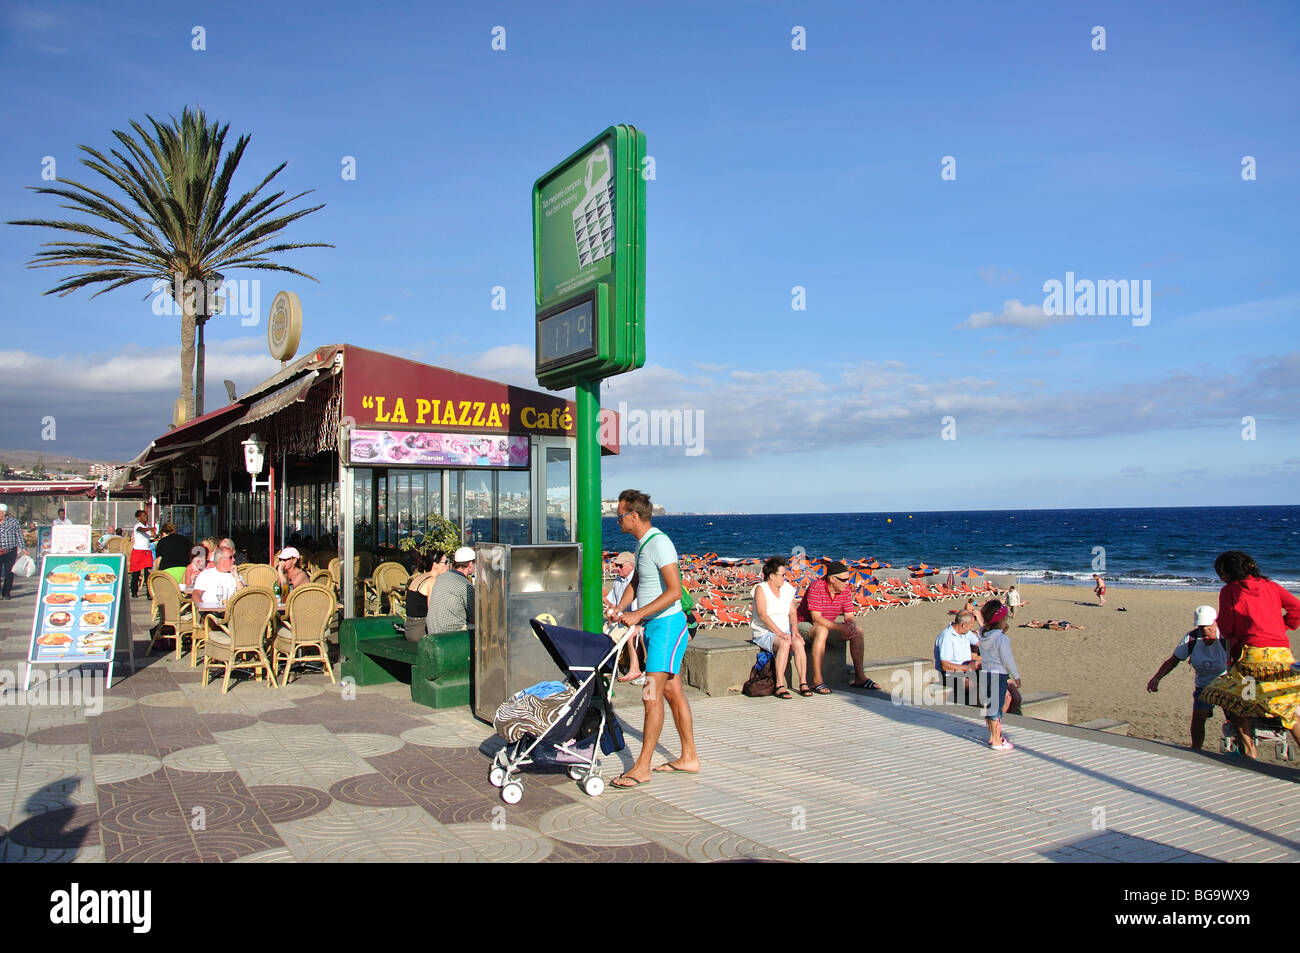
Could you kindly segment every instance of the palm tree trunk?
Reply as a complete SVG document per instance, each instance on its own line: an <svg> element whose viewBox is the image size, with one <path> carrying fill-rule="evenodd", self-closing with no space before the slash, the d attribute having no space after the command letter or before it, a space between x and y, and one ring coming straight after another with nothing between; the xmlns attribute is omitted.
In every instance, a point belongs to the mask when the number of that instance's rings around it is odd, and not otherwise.
<svg viewBox="0 0 1300 953"><path fill-rule="evenodd" d="M180 363L181 367L181 396L184 401L187 419L192 419L195 415L195 397L193 389L193 375L195 364L195 339L196 333L195 298L193 294L180 293L177 297L182 310L181 343ZM176 275L175 287L179 290L184 287L184 275Z"/></svg>
<svg viewBox="0 0 1300 953"><path fill-rule="evenodd" d="M204 415L205 359L204 328L207 319L203 317L196 320L197 332L197 357L195 371L195 411L194 416L198 417Z"/></svg>

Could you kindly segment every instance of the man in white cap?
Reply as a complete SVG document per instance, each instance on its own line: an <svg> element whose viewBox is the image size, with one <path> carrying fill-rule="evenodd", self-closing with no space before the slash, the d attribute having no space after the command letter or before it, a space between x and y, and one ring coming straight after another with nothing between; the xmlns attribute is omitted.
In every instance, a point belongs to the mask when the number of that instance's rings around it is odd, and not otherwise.
<svg viewBox="0 0 1300 953"><path fill-rule="evenodd" d="M1219 637L1216 608L1208 605L1196 607L1194 614L1195 628L1187 633L1175 647L1172 653L1146 685L1148 692L1156 692L1161 679L1176 667L1180 661L1187 660L1195 672L1195 683L1193 695L1193 710L1190 729L1192 749L1201 749L1204 742L1206 720L1213 714L1214 706L1199 700L1202 690L1226 671L1228 666L1227 652L1223 639Z"/></svg>
<svg viewBox="0 0 1300 953"><path fill-rule="evenodd" d="M472 582L475 570L475 551L467 546L461 546L452 556L451 571L444 572L437 579L428 597L428 612L426 620L426 632L432 634L466 630L474 626L474 591Z"/></svg>
<svg viewBox="0 0 1300 953"><path fill-rule="evenodd" d="M21 525L17 519L9 513L7 504L0 503L0 597L10 600L14 576L13 565L25 546Z"/></svg>
<svg viewBox="0 0 1300 953"><path fill-rule="evenodd" d="M285 547L277 556L277 563L276 570L282 595L286 599L292 589L305 584L310 580L305 571L300 568L300 553L295 547ZM233 559L233 542L231 552Z"/></svg>
<svg viewBox="0 0 1300 953"><path fill-rule="evenodd" d="M635 557L630 551L622 551L614 558L613 563L615 574L610 591L604 597L606 618L613 619L616 615L624 592L634 577ZM616 679L621 682L630 682L634 684L644 684L645 677L641 667L640 654L643 650L643 640L639 631L629 642L625 650L628 663L628 672ZM635 596L628 608L634 611L639 607Z"/></svg>

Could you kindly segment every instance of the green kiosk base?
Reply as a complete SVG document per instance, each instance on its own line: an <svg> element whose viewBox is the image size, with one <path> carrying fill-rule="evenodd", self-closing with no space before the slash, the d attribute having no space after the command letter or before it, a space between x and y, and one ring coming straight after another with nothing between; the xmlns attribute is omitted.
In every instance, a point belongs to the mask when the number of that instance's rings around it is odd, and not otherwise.
<svg viewBox="0 0 1300 953"><path fill-rule="evenodd" d="M356 685L371 685L406 681L402 676L409 674L412 701L433 708L468 706L471 700L470 677L470 633L466 631L427 635L418 643L413 643L394 631L394 622L401 620L398 616L344 619L340 625L340 661L341 677L352 678Z"/></svg>

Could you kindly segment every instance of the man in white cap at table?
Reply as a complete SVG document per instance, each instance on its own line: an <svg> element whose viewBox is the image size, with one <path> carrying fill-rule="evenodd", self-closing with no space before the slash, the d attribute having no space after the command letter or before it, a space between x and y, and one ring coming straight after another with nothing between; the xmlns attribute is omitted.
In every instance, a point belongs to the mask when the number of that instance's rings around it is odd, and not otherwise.
<svg viewBox="0 0 1300 953"><path fill-rule="evenodd" d="M451 570L439 576L428 596L427 633L434 634L465 630L474 626L474 596L473 579L475 571L475 552L471 547L462 546L452 555Z"/></svg>
<svg viewBox="0 0 1300 953"><path fill-rule="evenodd" d="M1194 611L1194 629L1186 633L1175 647L1172 653L1146 685L1148 692L1157 692L1160 680L1177 666L1180 661L1187 660L1195 673L1192 716L1190 729L1192 749L1201 749L1204 742L1206 720L1213 714L1214 706L1200 699L1201 691L1228 670L1227 647L1217 631L1217 611L1213 606L1202 605Z"/></svg>
<svg viewBox="0 0 1300 953"><path fill-rule="evenodd" d="M295 547L284 547L277 556L277 563L276 570L282 595L286 600L291 590L309 582L309 578L305 571L300 568L300 553Z"/></svg>

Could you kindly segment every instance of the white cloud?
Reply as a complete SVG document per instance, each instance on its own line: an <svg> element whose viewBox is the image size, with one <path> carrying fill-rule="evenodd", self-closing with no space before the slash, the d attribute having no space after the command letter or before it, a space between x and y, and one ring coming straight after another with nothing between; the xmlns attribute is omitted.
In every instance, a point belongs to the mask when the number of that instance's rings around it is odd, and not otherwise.
<svg viewBox="0 0 1300 953"><path fill-rule="evenodd" d="M984 312L972 313L968 319L957 327L961 329L977 329L1001 326L1023 328L1039 328L1070 321L1070 317L1063 315L1047 315L1040 305L1025 305L1017 299L1005 300L1002 313Z"/></svg>

